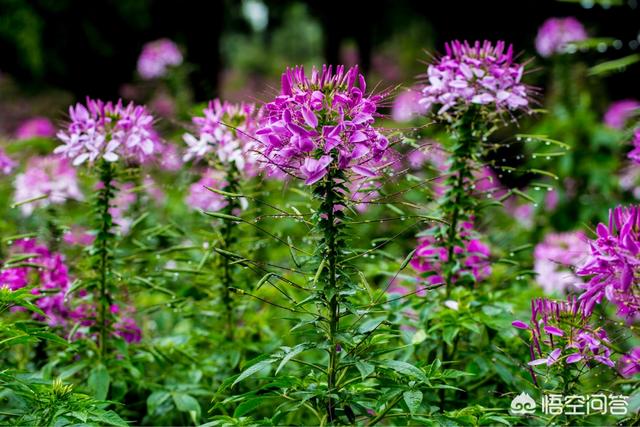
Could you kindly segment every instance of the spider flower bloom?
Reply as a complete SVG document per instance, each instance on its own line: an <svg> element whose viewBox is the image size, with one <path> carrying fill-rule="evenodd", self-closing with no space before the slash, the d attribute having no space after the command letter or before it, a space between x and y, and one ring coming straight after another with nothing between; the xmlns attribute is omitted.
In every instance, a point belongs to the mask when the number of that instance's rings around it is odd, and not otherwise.
<svg viewBox="0 0 640 427"><path fill-rule="evenodd" d="M569 43L582 41L588 38L586 31L581 23L573 17L565 18L550 18L545 21L539 29L536 38L535 43L536 49L541 56L545 57L549 57L555 54L559 54L566 53L566 48Z"/></svg>
<svg viewBox="0 0 640 427"><path fill-rule="evenodd" d="M627 99L621 100L612 103L605 113L603 122L608 126L614 129L622 130L627 122L640 107L640 102L634 99Z"/></svg>
<svg viewBox="0 0 640 427"><path fill-rule="evenodd" d="M363 75L359 73L357 65L346 70L342 65L334 68L325 65L321 70L313 69L310 76L305 75L303 67L288 69L282 76L281 93L271 102L265 105L263 117L260 121L256 135L264 144L263 153L268 171L272 173L282 172L304 180L307 185L312 185L324 177L333 168L359 176L372 177L380 175L380 170L385 164L390 142L373 125L379 103L383 95L366 95L366 84Z"/></svg>
<svg viewBox="0 0 640 427"><path fill-rule="evenodd" d="M417 117L424 114L425 110L424 106L420 104L421 95L420 91L413 89L408 89L397 95L392 105L391 118L397 122L408 122Z"/></svg>
<svg viewBox="0 0 640 427"><path fill-rule="evenodd" d="M441 116L448 112L463 113L473 105L482 106L491 113L502 113L508 111L529 111L531 89L521 82L524 71L524 65L513 62L513 45L506 46L501 40L494 45L488 41L481 42L477 41L473 44L467 42L453 41L445 44L445 55L435 59L428 67L426 76L427 82L423 88L420 102L427 111L437 107L437 115Z"/></svg>
<svg viewBox="0 0 640 427"><path fill-rule="evenodd" d="M15 161L14 161L8 156L7 155L4 150L0 147L0 173L4 174L5 175L9 175L17 165Z"/></svg>
<svg viewBox="0 0 640 427"><path fill-rule="evenodd" d="M567 364L595 361L611 367L615 366L611 358L611 351L608 346L610 342L604 329L592 327L588 322L590 317L584 310L584 306L573 296L564 301L556 301L545 298L534 299L531 304L532 315L530 324L517 320L512 323L514 327L531 331L531 340L530 349L531 357L530 366L545 364L550 366L562 360Z"/></svg>
<svg viewBox="0 0 640 427"><path fill-rule="evenodd" d="M619 373L624 377L628 378L640 373L640 347L634 347L629 353L622 356L619 361L618 368Z"/></svg>
<svg viewBox="0 0 640 427"><path fill-rule="evenodd" d="M568 291L578 289L584 282L572 271L572 267L580 267L584 262L589 252L589 247L585 234L579 232L553 233L547 234L542 242L537 245L534 250L534 269L537 275L536 281L544 290L548 294L563 294Z"/></svg>
<svg viewBox="0 0 640 427"><path fill-rule="evenodd" d="M65 297L69 289L71 281L69 276L67 267L61 254L50 252L46 246L40 245L33 239L20 239L13 244L12 253L30 255L25 261L31 265L27 267L17 267L0 270L0 287L6 286L13 291L28 286L35 277L36 281L35 287L32 292L37 295L44 294L34 302L45 314L44 319L38 314L34 315L37 319L46 321L50 326L65 326L69 318L69 311L65 304Z"/></svg>
<svg viewBox="0 0 640 427"><path fill-rule="evenodd" d="M55 136L56 131L54 126L48 118L42 117L33 117L22 122L15 133L15 139L22 140L38 137L47 138Z"/></svg>
<svg viewBox="0 0 640 427"><path fill-rule="evenodd" d="M222 210L228 203L227 199L222 195L209 190L208 188L223 189L227 184L224 180L222 172L212 170L208 169L203 175L201 179L189 187L189 193L186 199L187 205L194 209L213 212Z"/></svg>
<svg viewBox="0 0 640 427"><path fill-rule="evenodd" d="M259 148L254 136L256 130L260 112L254 104L234 104L214 99L203 112L204 117L194 117L192 122L196 125L198 132L198 137L191 134L186 134L182 137L189 147L182 160L187 161L194 159L201 159L213 152L218 160L225 165L233 164L240 171L249 176L254 176L258 173Z"/></svg>
<svg viewBox="0 0 640 427"><path fill-rule="evenodd" d="M120 99L116 104L87 98L87 105L77 104L69 109L71 121L66 130L58 132L57 137L64 142L55 149L54 153L60 154L73 160L73 165L77 166L85 162L93 163L96 159L103 159L108 162L113 162L121 158L128 161L142 163L149 160L155 153L157 136L153 129L153 117L149 114L144 106L139 106L132 103L125 106Z"/></svg>
<svg viewBox="0 0 640 427"><path fill-rule="evenodd" d="M143 79L152 79L162 77L167 74L169 67L180 65L183 61L183 56L178 47L173 41L165 38L150 42L144 45L137 63L137 68L138 72Z"/></svg>
<svg viewBox="0 0 640 427"><path fill-rule="evenodd" d="M67 159L56 156L38 157L29 160L25 172L16 176L14 183L15 190L14 197L15 202L22 202L43 196L47 197L23 204L19 207L26 217L31 214L35 208L48 206L52 204L62 204L70 199L83 200L84 196L79 188L76 172Z"/></svg>
<svg viewBox="0 0 640 427"><path fill-rule="evenodd" d="M584 302L586 312L591 313L595 304L600 303L605 298L617 306L617 315L630 320L640 314L640 279L638 275L640 263L640 206L620 207L610 210L608 226L602 223L597 225L597 238L589 242L590 252L585 263L576 273L580 276L590 276L589 281L584 285L585 291L579 298Z"/></svg>
<svg viewBox="0 0 640 427"><path fill-rule="evenodd" d="M472 224L464 221L460 234L464 241L464 247L454 246L454 255L460 262L460 268L452 278L454 283L464 276L472 276L475 281L480 281L486 278L491 274L490 253L489 247L478 239L471 238ZM447 248L437 241L435 237L429 236L420 237L416 251L410 263L414 270L424 276L427 283L433 285L445 283L443 268L449 258Z"/></svg>
<svg viewBox="0 0 640 427"><path fill-rule="evenodd" d="M632 140L633 149L628 153L628 158L632 160L634 164L639 165L640 165L640 128L639 128L635 130Z"/></svg>

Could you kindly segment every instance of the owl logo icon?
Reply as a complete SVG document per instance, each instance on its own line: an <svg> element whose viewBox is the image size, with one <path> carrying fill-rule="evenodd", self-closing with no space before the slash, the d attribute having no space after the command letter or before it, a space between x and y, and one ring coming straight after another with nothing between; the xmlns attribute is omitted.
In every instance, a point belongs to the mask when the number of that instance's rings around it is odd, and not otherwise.
<svg viewBox="0 0 640 427"><path fill-rule="evenodd" d="M522 392L513 399L510 406L510 413L513 415L521 415L534 414L536 409L536 403L530 395L526 392Z"/></svg>

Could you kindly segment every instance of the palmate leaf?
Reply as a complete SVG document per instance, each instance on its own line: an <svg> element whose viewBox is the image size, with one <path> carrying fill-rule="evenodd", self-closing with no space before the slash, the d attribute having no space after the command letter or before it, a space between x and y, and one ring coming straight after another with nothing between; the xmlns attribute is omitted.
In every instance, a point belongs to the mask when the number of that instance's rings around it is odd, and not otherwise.
<svg viewBox="0 0 640 427"><path fill-rule="evenodd" d="M310 347L310 343L304 343L297 345L293 349L286 348L289 350L285 354L277 368L275 372L276 375L292 358L306 350Z"/></svg>

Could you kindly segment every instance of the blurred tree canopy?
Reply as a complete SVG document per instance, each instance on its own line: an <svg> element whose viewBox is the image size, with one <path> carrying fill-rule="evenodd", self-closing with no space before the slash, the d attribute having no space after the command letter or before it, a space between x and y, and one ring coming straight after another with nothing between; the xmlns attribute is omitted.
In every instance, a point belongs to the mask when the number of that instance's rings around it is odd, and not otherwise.
<svg viewBox="0 0 640 427"><path fill-rule="evenodd" d="M402 78L412 78L420 69L419 59L425 56L421 49L432 50L451 38L472 39L505 39L526 52L531 52L537 27L548 17L574 15L600 36L615 37L625 41L624 50L630 50L626 41L638 38L640 10L621 0L619 6L608 7L590 2L544 0L471 2L465 1L435 1L387 0L375 2L326 0L321 2L284 0L218 0L206 2L185 0L178 3L160 0L114 0L95 2L76 0L0 0L0 71L12 75L24 88L36 90L46 86L65 89L78 96L114 96L122 84L133 80L138 53L145 42L162 37L169 37L183 46L191 67L191 78L197 100L207 99L217 94L221 73L225 68L269 76L277 75L284 66L295 64L341 63L345 61L345 43L353 45L354 58L365 70L376 66L376 52L390 52L406 74ZM640 90L627 73L611 81L612 98L638 96Z"/></svg>

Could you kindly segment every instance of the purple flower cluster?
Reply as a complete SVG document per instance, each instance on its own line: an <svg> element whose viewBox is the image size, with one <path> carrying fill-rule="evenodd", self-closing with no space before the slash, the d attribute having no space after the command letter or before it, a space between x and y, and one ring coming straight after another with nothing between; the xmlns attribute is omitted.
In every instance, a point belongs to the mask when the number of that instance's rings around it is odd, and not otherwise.
<svg viewBox="0 0 640 427"><path fill-rule="evenodd" d="M517 320L512 323L514 327L531 331L531 344L530 349L531 357L530 366L545 364L550 366L561 360L568 364L594 361L612 367L616 367L611 358L610 342L604 329L592 327L589 323L589 314L585 312L583 304L574 297L570 297L565 301L556 301L542 298L532 301L531 308L531 324Z"/></svg>
<svg viewBox="0 0 640 427"><path fill-rule="evenodd" d="M178 47L173 41L165 38L150 42L144 45L138 60L137 67L138 72L143 79L152 79L162 77L167 74L169 67L180 65L183 61L183 56Z"/></svg>
<svg viewBox="0 0 640 427"><path fill-rule="evenodd" d="M542 242L537 245L534 250L534 270L537 275L536 281L544 290L548 294L563 294L568 291L576 291L584 282L572 271L572 267L580 267L584 262L589 252L589 247L585 234L579 232L551 233L547 234Z"/></svg>
<svg viewBox="0 0 640 427"><path fill-rule="evenodd" d="M621 375L628 378L640 373L640 347L635 347L628 353L622 356L619 361L618 366L618 370Z"/></svg>
<svg viewBox="0 0 640 427"><path fill-rule="evenodd" d="M588 38L587 32L579 21L572 17L564 18L550 18L545 21L538 31L535 42L536 49L541 56L545 57L549 57L555 54L561 54L566 52L566 48L569 43L582 41Z"/></svg>
<svg viewBox="0 0 640 427"><path fill-rule="evenodd" d="M198 137L191 134L185 134L183 138L189 147L182 160L187 161L194 159L201 159L214 152L218 160L224 165L233 165L247 176L255 176L258 172L259 161L260 157L258 143L254 136L257 129L260 112L254 104L234 104L216 99L209 103L208 107L203 112L205 117L194 117L192 122L196 125L198 132Z"/></svg>
<svg viewBox="0 0 640 427"><path fill-rule="evenodd" d="M61 154L73 160L74 167L85 162L93 163L98 158L112 163L121 157L128 161L141 163L147 161L154 155L156 146L157 136L153 129L153 117L149 114L144 106L140 106L130 103L125 106L120 99L116 104L87 98L87 105L77 104L69 109L71 121L66 131L60 131L57 136L64 143L55 149L54 153Z"/></svg>
<svg viewBox="0 0 640 427"><path fill-rule="evenodd" d="M636 165L640 165L640 127L634 131L634 134L632 140L632 144L633 148L628 154L628 158Z"/></svg>
<svg viewBox="0 0 640 427"><path fill-rule="evenodd" d="M7 175L11 174L11 173L16 166L17 165L15 161L10 158L0 146L0 173Z"/></svg>
<svg viewBox="0 0 640 427"><path fill-rule="evenodd" d="M44 138L49 138L54 136L56 132L55 127L47 117L33 117L22 122L15 132L15 139L22 140L39 137Z"/></svg>
<svg viewBox="0 0 640 427"><path fill-rule="evenodd" d="M29 203L25 203L20 206L23 215L30 215L36 207L45 207L51 204L61 204L71 199L83 201L84 197L79 187L76 172L67 159L56 156L30 158L25 172L17 175L14 182L15 191L14 196L15 202L22 202L43 196L47 197L35 200Z"/></svg>
<svg viewBox="0 0 640 427"><path fill-rule="evenodd" d="M460 233L464 240L464 247L458 246L454 247L454 256L460 260L461 266L452 279L454 282L458 280L464 275L471 275L476 281L480 281L491 275L490 250L488 246L476 238L472 238L473 226L472 222L463 222ZM445 283L443 272L443 266L447 263L449 258L447 249L433 235L427 235L419 239L416 251L410 263L414 270L422 274L429 273L424 280L432 285Z"/></svg>
<svg viewBox="0 0 640 427"><path fill-rule="evenodd" d="M415 89L408 89L396 96L392 106L391 117L394 121L401 122L407 122L425 113L425 107L419 102L422 97L420 91Z"/></svg>
<svg viewBox="0 0 640 427"><path fill-rule="evenodd" d="M605 113L604 118L604 123L608 126L614 129L622 130L625 126L627 122L640 108L640 102L634 99L626 99L614 102L611 104Z"/></svg>
<svg viewBox="0 0 640 427"><path fill-rule="evenodd" d="M228 203L227 199L221 194L210 191L207 187L220 190L228 184L224 180L224 173L208 169L203 175L200 180L192 184L189 188L189 193L185 201L189 207L206 211L213 212L222 210Z"/></svg>
<svg viewBox="0 0 640 427"><path fill-rule="evenodd" d="M389 142L373 125L381 95L366 95L366 81L355 66L347 70L339 65L334 72L331 66L323 66L322 70L313 69L309 78L302 67L289 68L282 76L280 95L266 105L256 135L264 144L263 152L267 170L271 173L291 175L304 180L308 186L320 181L327 173L329 167L351 172L359 176L374 177L379 175L379 169L385 166Z"/></svg>
<svg viewBox="0 0 640 427"><path fill-rule="evenodd" d="M595 304L601 303L604 298L616 305L618 315L629 320L636 318L640 313L640 279L638 275L640 263L640 206L619 207L610 211L608 226L600 222L596 228L597 238L589 242L590 252L584 265L576 271L579 276L590 276L589 281L584 285L585 291L579 298L585 303L585 313L591 313Z"/></svg>
<svg viewBox="0 0 640 427"><path fill-rule="evenodd" d="M32 284L36 285L32 292L36 295L44 294L35 303L46 315L45 321L51 326L65 326L72 317L72 313L65 304L65 298L71 282L69 276L67 267L61 254L49 251L47 247L36 243L35 239L22 239L14 242L12 251L19 255L31 255L24 261L32 265L4 269L0 271L0 287L7 287L11 290L16 290ZM34 279L38 283L33 283Z"/></svg>
<svg viewBox="0 0 640 427"><path fill-rule="evenodd" d="M524 65L513 62L513 47L501 41L494 45L488 41L471 44L467 42L453 41L445 45L446 54L438 58L427 69L427 84L423 87L421 103L427 111L435 106L439 107L437 114L442 115L450 111L457 113L465 112L472 105L488 106L490 112L498 112L522 110L528 111L530 100L530 89L521 82L524 71Z"/></svg>
<svg viewBox="0 0 640 427"><path fill-rule="evenodd" d="M91 335L88 330L95 325L96 317L96 310L86 291L79 291L74 297L73 302L70 298L71 284L70 275L63 256L59 253L50 251L46 246L38 244L35 239L20 239L13 243L12 252L16 255L30 256L24 260L30 266L11 267L0 270L0 287L6 287L11 290L15 290L30 286L34 286L32 293L40 296L35 303L45 314L44 318L38 314L34 315L35 319L45 321L50 327L61 327L65 332L75 331L73 339ZM113 334L121 337L128 342L139 342L141 335L140 329L131 317L119 314L117 309L112 311L116 319L113 322Z"/></svg>

